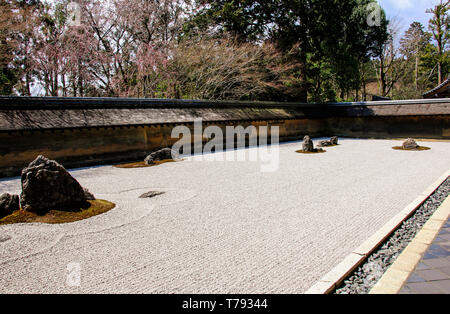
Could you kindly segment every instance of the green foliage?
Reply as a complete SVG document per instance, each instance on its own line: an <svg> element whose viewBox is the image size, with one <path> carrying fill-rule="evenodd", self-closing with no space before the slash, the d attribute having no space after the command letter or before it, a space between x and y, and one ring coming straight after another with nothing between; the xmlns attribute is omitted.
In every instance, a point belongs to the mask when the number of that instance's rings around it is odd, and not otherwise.
<svg viewBox="0 0 450 314"><path fill-rule="evenodd" d="M359 75L359 65L361 60L366 60L371 56L377 54L378 47L387 40L387 23L384 12L381 10L380 25L375 27L369 26L367 22L369 4L377 3L373 0L350 0L346 1L334 0L293 0L249 1L244 1L203 1L209 4L208 8L202 11L191 21L204 31L210 28L217 34L229 32L241 40L251 41L268 38L274 41L279 49L283 51L290 51L297 45L297 52L291 56L299 62L299 68L292 70L299 73L300 80L304 82L299 84L299 88L307 88L310 92L311 99L315 101L333 100L335 92L331 90L334 86L344 92L358 88L361 82Z"/></svg>
<svg viewBox="0 0 450 314"><path fill-rule="evenodd" d="M424 86L423 90L425 91L433 88L437 85L438 79L438 74L437 65L440 60L443 74L450 74L450 51L446 50L440 58L436 45L428 44L422 50L420 54L420 63L419 74L421 79L420 83Z"/></svg>
<svg viewBox="0 0 450 314"><path fill-rule="evenodd" d="M227 1L222 0L216 1L208 0L198 1L204 7L196 15L191 17L184 25L184 36L194 36L215 27L216 36L221 37L224 35L230 35L243 42L252 42L263 37L269 28L271 9L273 5L270 1L237 0Z"/></svg>

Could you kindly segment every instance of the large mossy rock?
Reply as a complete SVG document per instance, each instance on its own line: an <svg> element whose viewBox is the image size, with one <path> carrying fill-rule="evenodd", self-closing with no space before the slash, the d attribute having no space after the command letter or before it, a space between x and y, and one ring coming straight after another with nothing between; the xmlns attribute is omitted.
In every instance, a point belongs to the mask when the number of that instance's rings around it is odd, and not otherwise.
<svg viewBox="0 0 450 314"><path fill-rule="evenodd" d="M68 172L64 167L55 161L39 155L34 161L29 164L27 168L23 169L21 177L22 191L20 198L21 205L24 210L37 213L44 214L50 210L56 210L69 211L78 210L88 204L86 194L83 188Z"/></svg>
<svg viewBox="0 0 450 314"><path fill-rule="evenodd" d="M309 136L305 136L304 139L304 141L302 145L302 150L305 152L314 152L314 147L313 142Z"/></svg>
<svg viewBox="0 0 450 314"><path fill-rule="evenodd" d="M154 162L165 160L178 160L179 158L179 154L175 151L169 148L166 148L159 150L152 153L148 156L146 158L144 161L146 165L152 165L156 163Z"/></svg>
<svg viewBox="0 0 450 314"><path fill-rule="evenodd" d="M19 196L17 195L12 195L5 193L0 196L0 219L10 215L14 212L20 209L19 200Z"/></svg>

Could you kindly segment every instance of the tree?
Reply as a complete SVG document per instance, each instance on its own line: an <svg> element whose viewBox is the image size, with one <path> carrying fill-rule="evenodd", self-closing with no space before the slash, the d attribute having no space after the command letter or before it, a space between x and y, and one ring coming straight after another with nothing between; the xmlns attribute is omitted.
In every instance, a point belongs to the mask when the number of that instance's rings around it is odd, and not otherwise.
<svg viewBox="0 0 450 314"><path fill-rule="evenodd" d="M18 73L12 68L13 56L14 51L17 49L18 44L14 35L13 22L14 18L13 7L11 3L7 1L0 3L0 90L2 94L11 94L14 86L18 79Z"/></svg>
<svg viewBox="0 0 450 314"><path fill-rule="evenodd" d="M450 1L443 2L443 0L432 9L428 9L426 13L434 14L433 15L429 22L429 28L437 45L437 62L438 82L440 85L443 81L443 77L442 66L444 54L450 37L449 32L450 17L447 13L450 7Z"/></svg>
<svg viewBox="0 0 450 314"><path fill-rule="evenodd" d="M115 76L115 88L119 87L119 95L150 97L167 97L168 93L167 86L169 79L166 70L169 56L181 32L185 16L190 7L189 2L177 0L163 0L159 1L145 0L131 1L115 0L115 13L120 17L114 28L121 30L119 40L114 39L116 46L122 46L121 50L116 52L121 56L116 61L119 76Z"/></svg>
<svg viewBox="0 0 450 314"><path fill-rule="evenodd" d="M408 61L414 59L414 83L416 91L419 90L419 64L422 52L430 40L429 34L425 32L422 24L418 22L413 22L403 36L400 41L401 47L401 53L406 57Z"/></svg>
<svg viewBox="0 0 450 314"><path fill-rule="evenodd" d="M292 70L298 79L298 89L302 91L295 100L300 101L307 101L307 89L311 90L311 84L321 88L317 82L311 82L311 78L322 79L320 72L327 76L329 71L326 67L331 67L338 86L344 93L359 85L357 64L359 59L365 58L374 53L376 48L387 40L386 27L387 23L384 12L380 9L380 25L373 27L367 24L367 7L376 2L372 0L350 0L346 1L330 0L290 0L251 1L247 0L235 1L209 1L205 0L200 2L205 6L191 22L189 29L200 28L212 30L216 34L230 32L242 40L261 41L270 39L276 43L277 47L283 51L290 51L296 46L296 53L291 54L299 67ZM309 68L309 64L316 64L313 68Z"/></svg>
<svg viewBox="0 0 450 314"><path fill-rule="evenodd" d="M94 45L97 49L98 63L91 65L91 75L95 77L97 88L107 96L156 97L164 97L168 96L168 91L164 89L167 84L167 62L172 49L180 34L185 17L190 9L190 1L172 0L153 1L147 0L132 1L116 0L103 1L93 0L85 0L81 3L84 22L94 37Z"/></svg>
<svg viewBox="0 0 450 314"><path fill-rule="evenodd" d="M184 36L194 36L203 35L208 31L211 33L215 33L216 37L230 36L240 42L253 42L267 39L267 35L272 17L271 11L274 7L273 1L237 0L232 1L226 0L220 0L216 1L208 0L200 0L195 3L197 7L196 13L183 25Z"/></svg>
<svg viewBox="0 0 450 314"><path fill-rule="evenodd" d="M11 94L15 92L16 84L20 85L19 90L22 94L31 95L30 85L31 83L30 66L30 51L33 44L33 30L36 20L36 12L40 6L39 1L33 0L5 0L0 3L0 90L2 94Z"/></svg>
<svg viewBox="0 0 450 314"><path fill-rule="evenodd" d="M424 47L423 52L420 59L420 67L422 83L424 86L424 91L429 90L436 87L436 83L439 79L438 70L438 47L430 43ZM442 73L450 73L450 51L446 50L443 55L442 60L441 67Z"/></svg>
<svg viewBox="0 0 450 314"><path fill-rule="evenodd" d="M274 45L268 42L262 45L257 45L250 43L243 43L236 39L230 38L223 38L219 39L202 37L196 39L184 40L175 50L169 66L174 82L174 97L180 98L235 100L256 100L261 99L282 101L294 96L297 91L292 88L295 78L291 76L292 70L296 65L286 61L289 56L280 52Z"/></svg>
<svg viewBox="0 0 450 314"><path fill-rule="evenodd" d="M389 25L389 38L387 42L381 46L381 50L379 52L378 57L374 65L377 70L377 76L379 83L379 93L384 97L389 95L400 78L405 72L405 63L399 57L399 49L395 45L398 34L400 28L398 20L392 20Z"/></svg>

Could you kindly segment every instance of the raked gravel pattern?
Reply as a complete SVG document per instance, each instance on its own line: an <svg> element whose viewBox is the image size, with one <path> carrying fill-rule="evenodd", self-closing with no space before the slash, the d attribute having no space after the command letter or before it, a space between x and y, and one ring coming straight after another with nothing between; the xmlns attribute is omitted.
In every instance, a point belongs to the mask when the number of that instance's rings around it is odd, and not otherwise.
<svg viewBox="0 0 450 314"><path fill-rule="evenodd" d="M431 151L409 152L392 150L400 141L342 139L339 146L328 148L325 154L307 155L294 153L301 148L301 142L289 143L274 147L279 149L279 168L274 172L262 172L259 162L196 161L190 159L177 163L168 163L152 168L122 169L106 166L72 170L72 175L99 198L114 202L118 205L108 213L86 220L62 225L37 224L0 226L0 293L303 293L400 211L450 168L450 142L426 142ZM20 178L0 179L0 192L20 193ZM74 287L72 280L73 263L79 263L81 284ZM165 191L163 195L143 199L138 197L149 191Z"/></svg>
<svg viewBox="0 0 450 314"><path fill-rule="evenodd" d="M411 217L404 221L400 227L372 254L368 258L365 262L352 273L334 293L337 294L367 294L381 278L390 266L394 263L397 258L410 243L425 224L434 213L450 194L450 177L419 207Z"/></svg>

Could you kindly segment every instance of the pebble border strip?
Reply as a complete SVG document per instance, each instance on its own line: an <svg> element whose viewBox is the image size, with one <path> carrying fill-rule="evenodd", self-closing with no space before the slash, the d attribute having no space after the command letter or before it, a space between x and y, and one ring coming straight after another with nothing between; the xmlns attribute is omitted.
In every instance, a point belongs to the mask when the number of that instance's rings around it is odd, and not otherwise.
<svg viewBox="0 0 450 314"><path fill-rule="evenodd" d="M368 294L397 294L401 289L403 285L417 265L420 261L422 257L437 235L442 227L446 222L450 214L450 196L448 196L438 209L434 213L430 219L426 222L421 231L417 233L417 234L408 246L404 249L400 255L371 290Z"/></svg>
<svg viewBox="0 0 450 314"><path fill-rule="evenodd" d="M418 197L411 203L407 206L360 246L351 253L340 263L314 285L305 292L305 294L327 294L331 293L359 266L383 243L395 232L400 225L405 221L447 180L450 175L450 169L429 187Z"/></svg>

